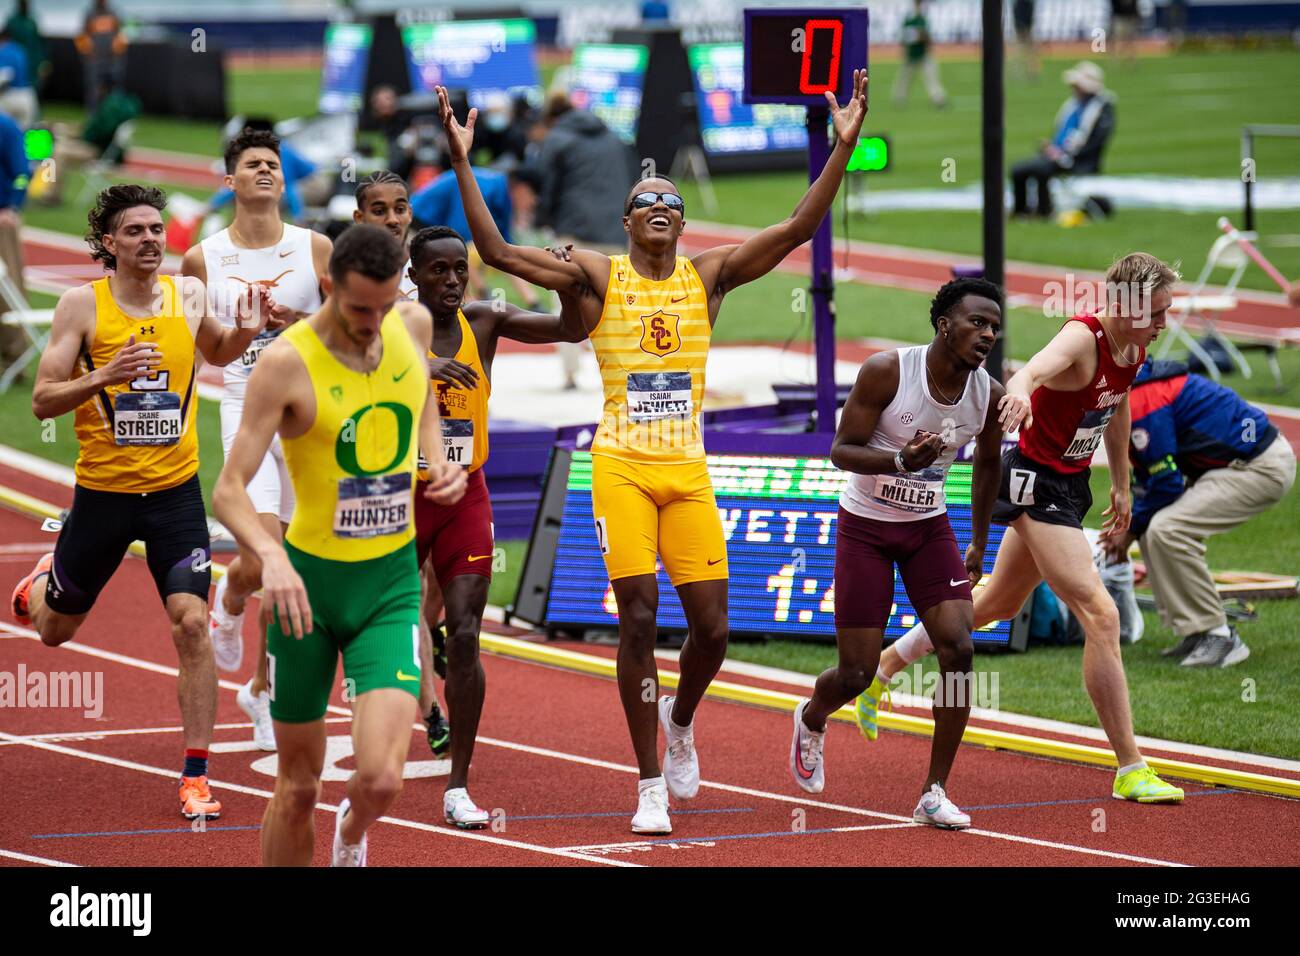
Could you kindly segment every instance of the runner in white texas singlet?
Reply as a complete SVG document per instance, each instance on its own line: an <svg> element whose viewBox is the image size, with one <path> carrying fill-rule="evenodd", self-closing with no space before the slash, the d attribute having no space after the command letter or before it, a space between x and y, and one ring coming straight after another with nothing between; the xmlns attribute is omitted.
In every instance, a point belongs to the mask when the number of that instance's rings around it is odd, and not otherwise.
<svg viewBox="0 0 1300 956"><path fill-rule="evenodd" d="M225 324L233 323L232 302L251 282L266 286L275 304L267 326L240 358L225 367L221 413L223 452L228 457L242 417L246 383L261 352L292 322L321 308L320 278L325 274L332 245L328 237L281 221L279 208L284 189L278 137L270 131L246 129L229 143L225 152L225 185L235 193L235 215L231 225L186 251L182 271L206 282L213 313ZM241 549L216 587L211 606L210 628L217 666L224 671L238 670L243 658L242 627L246 600L261 587L261 566L255 556ZM293 512L293 494L280 442L276 438L247 489L266 531L280 540ZM276 750L269 708L264 647L260 649L256 674L237 694L238 703L254 724L254 739L260 750Z"/></svg>

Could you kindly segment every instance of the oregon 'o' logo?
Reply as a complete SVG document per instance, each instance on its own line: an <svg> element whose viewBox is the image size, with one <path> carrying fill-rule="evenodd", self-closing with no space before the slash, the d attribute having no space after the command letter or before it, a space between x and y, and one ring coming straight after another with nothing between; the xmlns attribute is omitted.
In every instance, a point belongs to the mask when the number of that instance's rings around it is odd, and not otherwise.
<svg viewBox="0 0 1300 956"><path fill-rule="evenodd" d="M391 472L405 460L410 450L413 421L411 408L401 404L390 402L381 402L373 405L364 406L346 419L336 439L335 452L337 465L346 473L356 476L369 476ZM371 422L371 427L381 428L396 427L395 451L391 460L374 468L363 467L358 459L357 451L363 419L369 412L383 410L392 415L393 423Z"/></svg>

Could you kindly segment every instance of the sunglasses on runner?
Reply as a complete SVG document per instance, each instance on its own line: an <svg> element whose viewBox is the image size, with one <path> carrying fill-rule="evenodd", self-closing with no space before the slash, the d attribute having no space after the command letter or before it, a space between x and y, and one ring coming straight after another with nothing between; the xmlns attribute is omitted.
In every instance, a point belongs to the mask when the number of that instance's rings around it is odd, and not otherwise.
<svg viewBox="0 0 1300 956"><path fill-rule="evenodd" d="M680 195L664 193L644 192L634 196L628 206L628 213L634 208L641 209L652 207L661 200L666 207L684 214L684 202Z"/></svg>

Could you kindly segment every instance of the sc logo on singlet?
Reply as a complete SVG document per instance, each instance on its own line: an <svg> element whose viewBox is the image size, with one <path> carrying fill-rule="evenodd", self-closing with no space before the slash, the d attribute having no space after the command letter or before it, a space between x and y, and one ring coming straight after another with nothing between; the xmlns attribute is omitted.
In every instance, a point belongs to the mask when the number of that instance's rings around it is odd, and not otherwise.
<svg viewBox="0 0 1300 956"><path fill-rule="evenodd" d="M649 354L662 358L679 350L682 345L678 329L680 321L680 315L664 313L661 309L653 313L641 316L643 331L640 343L641 349Z"/></svg>

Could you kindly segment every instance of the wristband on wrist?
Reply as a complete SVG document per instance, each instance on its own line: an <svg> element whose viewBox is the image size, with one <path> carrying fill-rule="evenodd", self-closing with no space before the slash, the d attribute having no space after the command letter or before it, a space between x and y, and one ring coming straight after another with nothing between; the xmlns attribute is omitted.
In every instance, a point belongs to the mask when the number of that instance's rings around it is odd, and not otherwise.
<svg viewBox="0 0 1300 956"><path fill-rule="evenodd" d="M894 463L898 472L908 472L910 471L905 464L901 449L894 455Z"/></svg>

